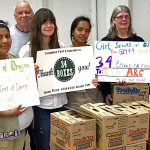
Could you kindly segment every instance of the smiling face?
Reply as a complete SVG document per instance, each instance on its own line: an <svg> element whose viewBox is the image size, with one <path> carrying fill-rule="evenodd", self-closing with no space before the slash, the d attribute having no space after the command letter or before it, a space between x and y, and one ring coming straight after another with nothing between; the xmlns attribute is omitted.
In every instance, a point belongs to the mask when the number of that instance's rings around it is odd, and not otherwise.
<svg viewBox="0 0 150 150"><path fill-rule="evenodd" d="M88 22L86 21L80 21L73 32L72 33L73 38L74 42L75 45L78 46L85 46L87 42L89 36L90 30L90 26Z"/></svg>
<svg viewBox="0 0 150 150"><path fill-rule="evenodd" d="M26 30L25 31L25 32L29 31L31 22L33 16L33 12L31 6L30 7L29 3L25 2L20 2L22 3L18 3L16 6L14 16L17 23L17 27L22 31Z"/></svg>
<svg viewBox="0 0 150 150"><path fill-rule="evenodd" d="M44 38L45 37L51 37L53 34L55 30L55 26L53 21L47 20L49 21L44 22L41 27L41 32Z"/></svg>
<svg viewBox="0 0 150 150"><path fill-rule="evenodd" d="M130 15L125 11L120 12L114 19L113 17L113 23L115 24L117 31L124 30L126 30L128 33L128 31L130 24L131 20L130 19Z"/></svg>
<svg viewBox="0 0 150 150"><path fill-rule="evenodd" d="M0 26L0 59L6 59L7 58L7 54L11 46L12 40L10 36L10 33L7 28L3 27L2 29Z"/></svg>

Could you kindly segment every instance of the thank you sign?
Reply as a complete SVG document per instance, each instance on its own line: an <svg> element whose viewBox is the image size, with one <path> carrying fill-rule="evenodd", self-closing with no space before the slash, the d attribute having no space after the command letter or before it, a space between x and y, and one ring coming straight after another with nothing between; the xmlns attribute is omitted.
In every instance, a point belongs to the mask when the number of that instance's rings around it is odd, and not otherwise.
<svg viewBox="0 0 150 150"><path fill-rule="evenodd" d="M38 51L37 56L37 62L35 62L39 65L40 71L38 77L38 86L40 97L52 94L68 92L69 91L74 91L92 88L94 88L94 86L92 83L92 79L96 78L95 77L95 60L93 54L93 47L91 46L86 46L84 47L66 48L54 49Z"/></svg>

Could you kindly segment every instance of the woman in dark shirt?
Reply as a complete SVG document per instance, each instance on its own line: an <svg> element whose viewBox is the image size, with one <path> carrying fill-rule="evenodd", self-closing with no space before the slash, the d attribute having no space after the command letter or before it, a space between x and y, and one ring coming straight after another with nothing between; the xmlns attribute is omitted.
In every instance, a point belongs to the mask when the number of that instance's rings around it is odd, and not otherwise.
<svg viewBox="0 0 150 150"><path fill-rule="evenodd" d="M131 15L130 11L128 7L124 5L121 5L117 7L113 10L110 20L110 27L108 33L105 37L100 40L103 41L131 41L140 42L144 42L143 38L142 38L139 36L137 36L132 27L132 22ZM104 100L107 104L112 104L111 90L111 86L109 82L101 82L100 90L102 93Z"/></svg>

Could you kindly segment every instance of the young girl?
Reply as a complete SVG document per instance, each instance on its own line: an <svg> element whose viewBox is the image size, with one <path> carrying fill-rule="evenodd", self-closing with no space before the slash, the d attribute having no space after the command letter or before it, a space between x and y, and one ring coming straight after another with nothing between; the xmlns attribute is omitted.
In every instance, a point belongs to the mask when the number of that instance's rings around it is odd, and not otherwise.
<svg viewBox="0 0 150 150"><path fill-rule="evenodd" d="M20 50L19 55L21 57L26 57L31 56L33 57L35 62L36 62L36 57L37 51L42 50L59 48L63 46L58 42L57 28L56 21L54 14L50 11L51 10L44 8L40 8L35 14L32 21L31 25L31 29L30 42L26 45ZM67 98L65 93L61 93L63 94L58 94L46 96L40 98L40 106L36 107L34 107L34 126L36 138L37 150L50 150L49 144L50 142L50 113L58 111L65 110L64 105L67 104Z"/></svg>
<svg viewBox="0 0 150 150"><path fill-rule="evenodd" d="M91 24L90 19L84 16L80 16L76 18L75 18L73 22L72 23L70 31L70 36L72 43L70 46L71 47L90 46L89 45L87 42L91 29ZM89 89L78 91L68 92L67 95L68 101L68 105L66 106L80 110L80 105L87 103L91 103L102 102L103 100L101 94L98 90L99 89L95 88L93 89ZM97 86L98 80L96 78L92 80L94 81L90 81L96 86Z"/></svg>
<svg viewBox="0 0 150 150"><path fill-rule="evenodd" d="M25 139L25 130L29 125L31 122L33 118L33 114L32 109L31 107L27 108L22 108L21 105L18 106L12 109L4 111L0 111L0 126L1 130L0 133L1 137L0 142L0 150L22 150L24 145ZM7 59L15 58L15 56L13 54L9 53L9 50L11 46L12 40L11 38L9 29L7 25L4 21L0 20L0 60ZM14 126L14 125L17 127L20 132L20 136L18 137L8 137L7 139L2 137L2 135L5 131L5 133L9 133ZM4 129L2 128L3 126L4 128Z"/></svg>

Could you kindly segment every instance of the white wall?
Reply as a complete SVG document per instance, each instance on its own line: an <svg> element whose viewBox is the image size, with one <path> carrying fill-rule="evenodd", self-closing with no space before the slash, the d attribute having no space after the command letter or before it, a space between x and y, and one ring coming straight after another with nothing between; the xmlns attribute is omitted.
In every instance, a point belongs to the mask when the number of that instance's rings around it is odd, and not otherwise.
<svg viewBox="0 0 150 150"><path fill-rule="evenodd" d="M19 0L1 0L0 3L0 17L1 15L0 19L4 20L5 21L9 21L7 22L11 25L15 24L14 13L14 5L17 3L15 2L19 2ZM42 7L42 0L28 0L31 4L33 8L34 11L36 11L40 8Z"/></svg>
<svg viewBox="0 0 150 150"><path fill-rule="evenodd" d="M138 35L144 38L145 41L150 41L150 14L149 16L150 8L150 1L148 0L144 0L144 3L143 0L106 0L97 0L98 2L98 19L99 17L98 22L98 30L99 36L98 34L98 39L100 39L106 35L108 31L110 24L110 20L111 14L114 8L121 4L124 5L128 6L130 8L132 17L132 24L134 29L137 34Z"/></svg>
<svg viewBox="0 0 150 150"><path fill-rule="evenodd" d="M132 0L132 5L131 9L133 20L133 25L134 29L138 35L139 35L143 37L145 41L150 41L150 0L143 0L145 1L139 0Z"/></svg>
<svg viewBox="0 0 150 150"><path fill-rule="evenodd" d="M13 10L14 2L15 4L16 0L10 0L12 1L6 0L2 0L1 3L0 8L1 6L0 11L0 15L1 17L0 18L5 21L8 21L9 25L10 24L14 23L13 14Z"/></svg>
<svg viewBox="0 0 150 150"><path fill-rule="evenodd" d="M107 33L109 26L109 20L113 9L117 6L121 4L128 5L131 10L132 16L133 26L138 35L142 36L146 41L150 41L150 14L149 16L150 8L150 1L148 0L136 0L29 0L32 6L34 11L36 11L40 8L42 7L46 7L52 10L55 14L59 30L59 36L60 40L64 42L66 46L70 45L71 41L70 40L70 29L71 23L75 17L79 16L80 15L86 15L90 17L91 18L93 29L92 27L92 32L89 39L89 44L92 44L96 39L100 39L107 34ZM0 11L1 20L2 19L8 21L11 25L16 23L15 22L13 15L13 10L14 4L19 0L1 0ZM96 2L97 4L97 12L96 9Z"/></svg>
<svg viewBox="0 0 150 150"><path fill-rule="evenodd" d="M89 17L91 16L91 11L90 13L91 7L91 0L53 0L53 5L52 9L56 17L59 32L59 36L60 40L64 42L66 46L69 46L71 44L70 35L70 29L72 21L78 16L83 15L85 15Z"/></svg>
<svg viewBox="0 0 150 150"><path fill-rule="evenodd" d="M98 34L99 32L98 39L99 39L103 38L107 33L110 26L110 19L113 9L119 5L125 5L129 7L130 3L129 4L129 0L110 0L112 1L108 0L98 0Z"/></svg>
<svg viewBox="0 0 150 150"><path fill-rule="evenodd" d="M42 7L46 7L52 10L54 13L56 17L59 33L59 39L63 42L64 42L66 46L70 45L71 42L70 37L70 27L73 20L76 17L80 15L85 15L91 18L91 14L94 12L91 13L91 0L28 0L31 4L33 8L34 11L36 11L40 8ZM4 7L1 7L0 12L1 16L3 16L1 19L8 21L11 25L15 24L15 21L13 15L14 14L13 10L14 4L19 0L1 0L1 4L2 2ZM89 43L92 44L92 36L90 36L89 39ZM92 0L92 4L94 0ZM6 15L1 15L4 14ZM8 4L9 2L9 6Z"/></svg>

